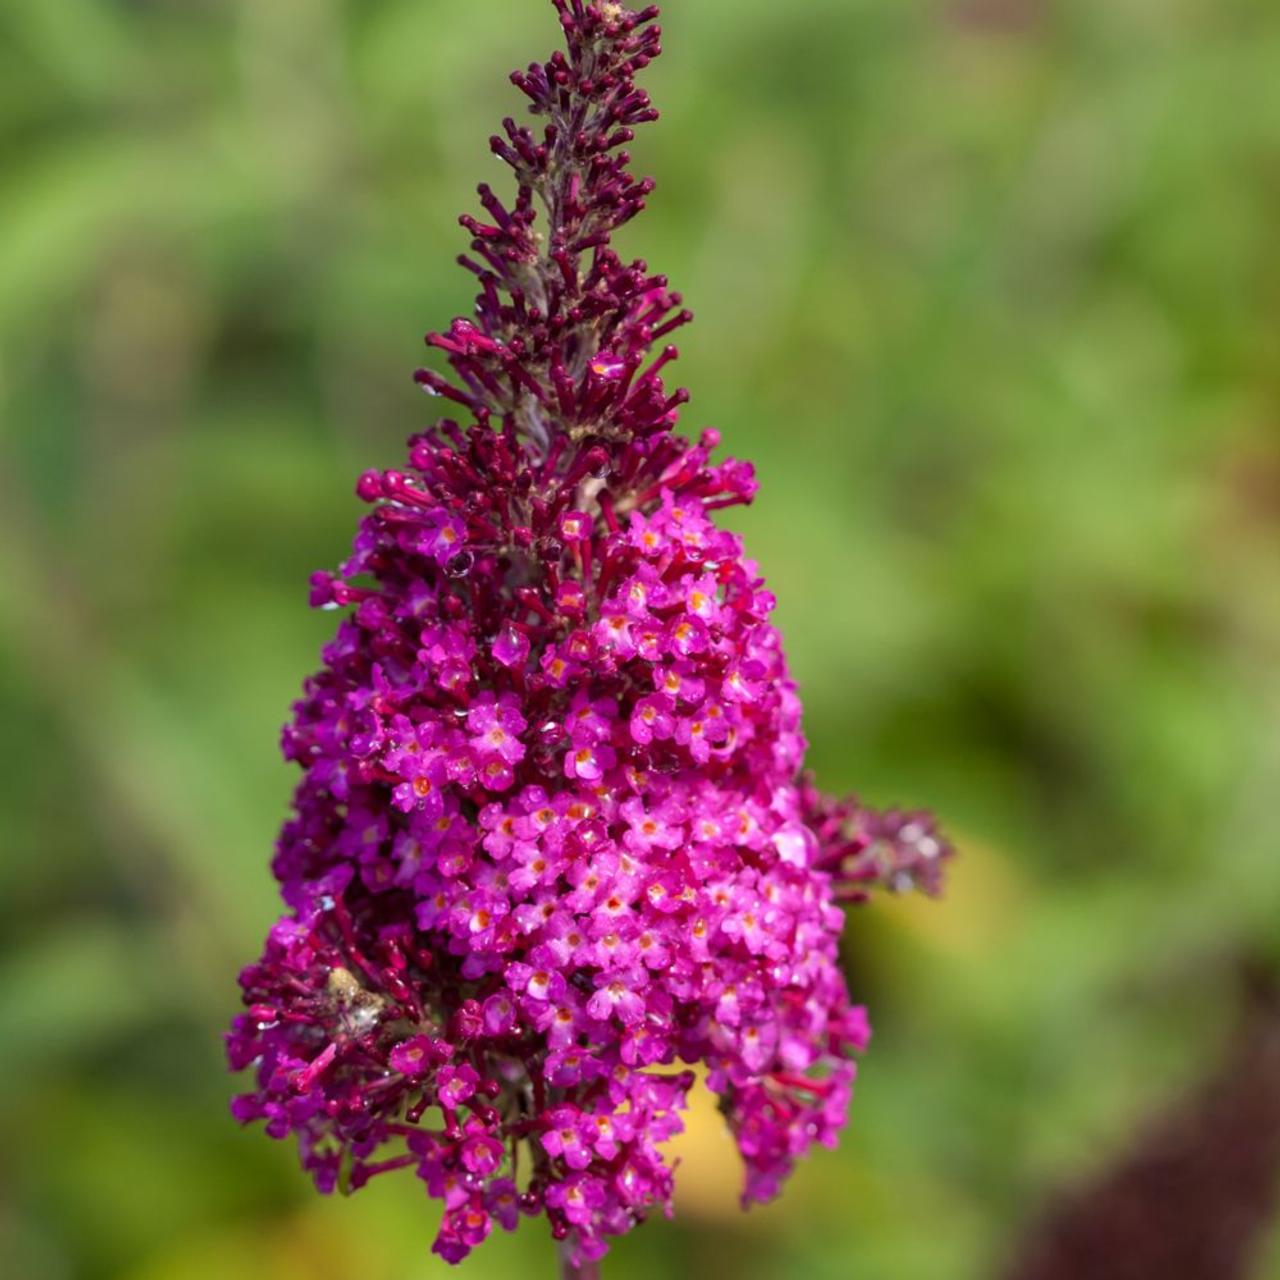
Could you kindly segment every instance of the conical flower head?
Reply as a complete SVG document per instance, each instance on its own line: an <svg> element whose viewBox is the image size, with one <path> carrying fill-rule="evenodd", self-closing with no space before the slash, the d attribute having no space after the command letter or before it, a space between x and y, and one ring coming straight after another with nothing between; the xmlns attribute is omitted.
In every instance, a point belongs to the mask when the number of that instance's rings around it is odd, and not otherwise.
<svg viewBox="0 0 1280 1280"><path fill-rule="evenodd" d="M453 373L418 372L420 385L466 411L411 440L407 469L365 474L357 491L371 506L341 573L313 579L313 603L348 611L284 733L284 752L304 770L273 864L288 911L241 979L246 1006L228 1038L233 1067L254 1069L257 1087L234 1104L240 1120L262 1119L274 1137L294 1136L320 1189L357 1188L378 1172L411 1166L446 1208L435 1250L452 1262L521 1213L541 1215L582 1260L671 1200L672 1174L664 1155L700 1066L736 1137L746 1166L745 1200L768 1199L813 1143L831 1144L844 1120L858 1053L870 1033L836 963L844 900L880 883L934 888L948 848L925 815L885 815L822 799L802 776L801 708L771 616L774 602L737 536L716 526L716 511L754 496L751 467L712 459L715 431L692 443L674 432L684 392L665 388L666 335L691 318L664 278L613 253L610 235L641 208L652 184L630 176L625 148L636 125L656 115L634 77L659 51L655 11L556 0L567 48L512 78L546 123L540 134L509 120L492 147L515 170L517 194L510 208L482 186L487 221L465 217L480 289L475 315L429 337Z"/></svg>

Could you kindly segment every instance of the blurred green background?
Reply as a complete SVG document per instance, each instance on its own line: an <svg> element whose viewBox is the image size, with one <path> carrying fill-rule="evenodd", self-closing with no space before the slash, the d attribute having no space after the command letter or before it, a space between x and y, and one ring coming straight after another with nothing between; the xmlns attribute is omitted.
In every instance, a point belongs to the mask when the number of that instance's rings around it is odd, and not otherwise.
<svg viewBox="0 0 1280 1280"><path fill-rule="evenodd" d="M691 428L708 421L761 469L762 497L739 521L776 591L823 784L937 808L964 850L946 903L893 902L852 922L848 962L878 1030L842 1149L811 1159L776 1206L739 1216L733 1158L709 1108L684 1142L679 1213L618 1245L605 1275L963 1280L994 1275L1046 1198L1124 1151L1136 1127L1219 1061L1235 1015L1240 958L1280 959L1280 7L1268 0L670 0L665 57L647 80L665 115L633 148L660 188L622 247L670 274L699 315L682 342ZM446 1274L428 1251L436 1214L412 1177L383 1180L349 1201L315 1198L287 1148L230 1122L219 1036L236 1003L235 977L277 909L267 858L293 779L277 756L277 726L334 622L305 608L307 574L341 559L356 521L355 474L400 460L402 440L432 413L410 382L422 332L469 308L469 278L452 264L475 181L499 176L485 139L518 99L504 75L555 44L550 6L530 0L5 0L0 6L0 844L0 1272L17 1280L387 1279ZM552 1275L552 1249L538 1226L480 1249L463 1276ZM1280 1223L1257 1274L1280 1277Z"/></svg>

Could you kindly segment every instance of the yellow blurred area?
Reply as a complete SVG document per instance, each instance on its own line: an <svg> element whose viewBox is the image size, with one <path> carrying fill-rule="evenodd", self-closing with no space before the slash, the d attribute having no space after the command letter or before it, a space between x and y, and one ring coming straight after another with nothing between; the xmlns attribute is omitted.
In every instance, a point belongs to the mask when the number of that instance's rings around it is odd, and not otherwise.
<svg viewBox="0 0 1280 1280"><path fill-rule="evenodd" d="M705 1071L699 1069L697 1082L691 1091L689 1108L684 1114L685 1130L667 1146L673 1160L679 1161L676 1188L676 1208L678 1213L688 1213L712 1220L735 1220L741 1215L742 1167L731 1134L718 1108L716 1097L705 1086Z"/></svg>
<svg viewBox="0 0 1280 1280"><path fill-rule="evenodd" d="M949 868L945 902L934 901L918 894L884 895L876 897L874 909L884 921L941 954L973 959L992 956L1006 946L1031 908L1034 889L1018 871L1017 865L981 840L958 831L953 836L964 857Z"/></svg>

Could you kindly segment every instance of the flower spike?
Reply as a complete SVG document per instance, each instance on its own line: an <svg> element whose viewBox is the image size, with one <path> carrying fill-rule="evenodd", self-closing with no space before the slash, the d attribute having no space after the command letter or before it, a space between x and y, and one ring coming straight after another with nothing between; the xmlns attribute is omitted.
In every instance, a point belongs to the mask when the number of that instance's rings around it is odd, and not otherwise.
<svg viewBox="0 0 1280 1280"><path fill-rule="evenodd" d="M272 865L287 910L241 978L245 1006L227 1038L232 1068L253 1071L254 1087L234 1102L234 1115L295 1141L319 1189L354 1191L379 1174L412 1167L445 1212L434 1250L451 1263L523 1215L545 1217L571 1268L587 1268L655 1208L670 1212L673 1172L664 1154L700 1070L735 1135L745 1168L744 1202L769 1199L813 1144L834 1144L870 1030L839 969L840 901L861 901L873 887L938 889L949 848L925 814L882 814L822 797L802 773L801 705L770 615L775 603L737 536L716 526L715 512L755 496L750 464L713 458L716 430L692 442L675 433L687 392L664 385L673 332L692 318L665 278L614 253L611 235L643 208L653 184L630 174L626 144L657 113L634 78L660 51L655 9L555 0L566 48L513 77L542 130L508 121L491 145L516 176L510 202L483 185L464 264L480 281L475 313L426 338L450 371L419 370L416 381L455 413L410 440L406 469L366 472L356 492L370 508L340 571L312 577L312 604L347 611L283 733L283 753L303 771Z"/></svg>

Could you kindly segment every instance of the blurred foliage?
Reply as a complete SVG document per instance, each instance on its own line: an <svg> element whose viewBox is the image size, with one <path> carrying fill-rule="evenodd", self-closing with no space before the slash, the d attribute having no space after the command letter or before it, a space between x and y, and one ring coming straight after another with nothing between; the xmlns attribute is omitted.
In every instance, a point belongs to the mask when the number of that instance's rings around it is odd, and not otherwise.
<svg viewBox="0 0 1280 1280"><path fill-rule="evenodd" d="M667 56L649 79L665 117L634 148L660 189L623 247L669 272L700 315L682 344L693 413L761 467L763 496L739 522L777 590L822 782L937 808L965 850L947 903L894 902L852 922L848 967L879 1031L842 1150L809 1161L779 1205L739 1216L732 1158L711 1107L700 1107L684 1143L680 1212L623 1242L605 1274L954 1280L992 1275L1051 1191L1111 1159L1137 1124L1220 1056L1241 955L1280 957L1280 254L1280 6L1256 0L670 0ZM333 621L305 609L306 575L343 555L358 511L351 484L364 466L392 464L431 410L410 385L419 334L470 305L454 217L495 169L484 140L516 100L504 72L553 47L550 7L528 0L9 0L0 7L0 701L5 856L0 861L0 1272L21 1279L401 1278L445 1271L427 1252L434 1213L412 1178L389 1179L348 1202L314 1198L286 1149L229 1121L219 1035L275 902L266 859L292 781L276 754L277 726ZM480 1250L468 1275L552 1274L550 1244L530 1229Z"/></svg>

